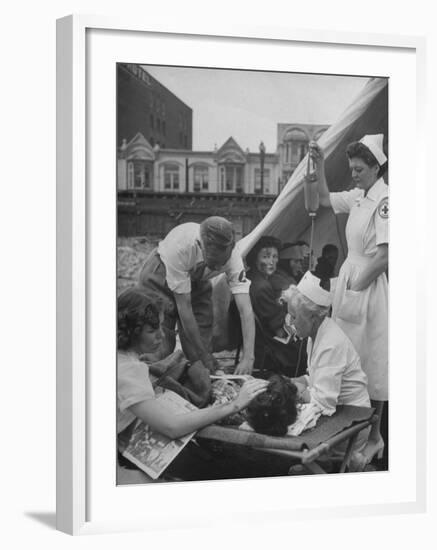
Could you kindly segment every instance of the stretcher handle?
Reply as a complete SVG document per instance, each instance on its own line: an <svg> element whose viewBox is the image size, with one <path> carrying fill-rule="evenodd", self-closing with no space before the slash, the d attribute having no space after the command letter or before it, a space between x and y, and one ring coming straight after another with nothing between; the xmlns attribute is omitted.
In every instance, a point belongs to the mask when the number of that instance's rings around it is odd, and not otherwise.
<svg viewBox="0 0 437 550"><path fill-rule="evenodd" d="M364 429L375 422L377 419L377 415L373 415L369 420L363 421L341 432L327 441L308 451L303 451L302 464L306 464L314 461L322 455L328 453L332 447L335 447L339 443L345 440L347 440L355 434L357 434Z"/></svg>

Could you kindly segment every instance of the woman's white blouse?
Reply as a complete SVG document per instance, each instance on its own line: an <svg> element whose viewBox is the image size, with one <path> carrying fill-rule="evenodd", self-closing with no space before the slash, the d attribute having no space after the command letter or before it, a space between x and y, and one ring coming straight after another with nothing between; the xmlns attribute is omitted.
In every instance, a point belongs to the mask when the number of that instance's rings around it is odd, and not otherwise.
<svg viewBox="0 0 437 550"><path fill-rule="evenodd" d="M140 361L137 354L133 352L118 351L117 358L117 433L121 432L132 422L136 419L135 415L129 410L131 406L146 400L155 398L154 390L149 377L149 368L144 362Z"/></svg>

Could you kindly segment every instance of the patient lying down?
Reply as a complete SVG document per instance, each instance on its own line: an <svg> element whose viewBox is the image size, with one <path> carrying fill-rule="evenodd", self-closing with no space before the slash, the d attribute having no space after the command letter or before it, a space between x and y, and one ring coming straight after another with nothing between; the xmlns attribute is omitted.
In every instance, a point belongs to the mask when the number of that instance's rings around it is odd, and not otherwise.
<svg viewBox="0 0 437 550"><path fill-rule="evenodd" d="M308 338L307 354L308 358L308 374L290 381L282 377L271 379L266 391L259 394L247 408L247 421L254 430L269 435L298 435L286 428L296 420L296 401L305 404L318 414L329 416L335 413L338 405L349 405L361 407L370 407L370 401L367 389L367 378L361 367L359 356L350 341L334 321L329 317L331 298L330 293L323 289L318 278L307 272L297 286L291 286L283 294L283 299L287 304L293 331L301 338ZM352 461L349 465L350 469L356 469L360 463L359 455L368 438L368 430L362 430L354 444ZM344 453L345 449L339 448L339 453Z"/></svg>
<svg viewBox="0 0 437 550"><path fill-rule="evenodd" d="M288 378L275 374L269 378L267 388L251 401L247 409L224 419L220 423L228 425L240 425L246 422L255 431L266 435L283 436L287 434L288 427L296 421L297 415L297 386ZM214 404L220 404L234 400L239 393L239 383L229 380L217 380L211 385Z"/></svg>

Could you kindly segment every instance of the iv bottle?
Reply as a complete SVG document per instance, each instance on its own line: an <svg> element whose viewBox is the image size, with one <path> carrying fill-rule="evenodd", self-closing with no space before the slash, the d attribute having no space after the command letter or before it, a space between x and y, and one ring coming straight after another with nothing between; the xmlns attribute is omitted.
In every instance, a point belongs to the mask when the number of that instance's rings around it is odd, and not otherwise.
<svg viewBox="0 0 437 550"><path fill-rule="evenodd" d="M318 210L319 206L319 200L318 183L316 174L314 168L312 170L312 162L308 154L307 172L304 181L304 194L305 208L310 216L315 216Z"/></svg>

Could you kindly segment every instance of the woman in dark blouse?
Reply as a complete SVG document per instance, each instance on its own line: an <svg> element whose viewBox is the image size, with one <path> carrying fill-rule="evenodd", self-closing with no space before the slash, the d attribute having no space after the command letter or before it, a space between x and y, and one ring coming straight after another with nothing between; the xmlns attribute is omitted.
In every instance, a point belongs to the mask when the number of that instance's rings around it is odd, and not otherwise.
<svg viewBox="0 0 437 550"><path fill-rule="evenodd" d="M252 305L257 321L255 345L255 361L254 368L268 371L278 372L291 376L305 369L305 359L302 346L293 341L286 343L277 340L287 338L288 334L284 328L287 311L284 305L280 301L281 289L274 284L274 276L276 272L281 244L279 240L270 236L262 236L246 257L249 270L247 276L251 280L250 295Z"/></svg>

